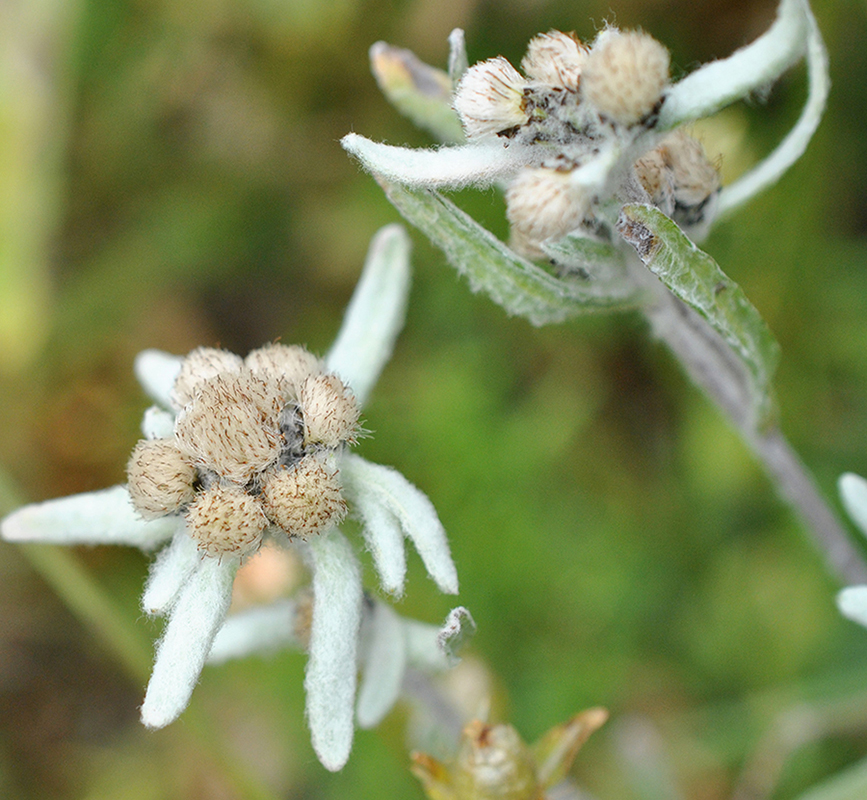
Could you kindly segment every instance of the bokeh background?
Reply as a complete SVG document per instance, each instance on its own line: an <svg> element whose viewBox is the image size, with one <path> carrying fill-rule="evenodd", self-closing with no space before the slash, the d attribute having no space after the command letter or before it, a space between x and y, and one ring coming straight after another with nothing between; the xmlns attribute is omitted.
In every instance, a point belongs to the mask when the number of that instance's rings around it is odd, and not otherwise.
<svg viewBox="0 0 867 800"><path fill-rule="evenodd" d="M832 599L838 584L738 438L634 316L595 317L538 330L470 292L439 253L413 233L415 278L406 330L368 408L362 455L397 467L431 496L449 532L466 604L480 627L467 656L464 679L490 688L493 719L512 721L529 741L588 705L605 705L613 717L581 753L571 775L593 798L787 799L867 755L867 632L839 618ZM132 377L132 359L148 346L182 354L203 343L243 352L277 338L324 352L335 333L374 231L399 217L337 143L350 129L390 143L424 145L430 141L387 105L369 72L367 49L378 38L410 48L430 63L445 65L449 30L465 27L471 61L502 54L517 64L529 37L554 26L590 39L604 20L649 31L671 48L678 73L730 52L765 30L774 14L773 0L635 0L571 2L564 0L186 0L6 0L0 14L0 508L120 483L147 401ZM134 550L0 546L0 797L35 799L422 798L408 767L407 708L396 709L378 730L359 733L350 763L341 774L327 774L313 756L303 717L303 654L291 653L206 669L186 716L163 732L147 733L136 719L158 626L137 609L148 559ZM717 229L704 246L761 310L783 347L777 385L784 429L835 506L835 479L845 469L867 474L867 136L867 4L853 0L816 0L813 5L830 51L834 87L827 115L808 153L777 186ZM730 109L701 130L729 179L769 150L796 118L805 97L804 68L799 66L766 95ZM401 613L438 623L449 609L414 557ZM503 200L492 191L461 195L460 204L504 236Z"/></svg>

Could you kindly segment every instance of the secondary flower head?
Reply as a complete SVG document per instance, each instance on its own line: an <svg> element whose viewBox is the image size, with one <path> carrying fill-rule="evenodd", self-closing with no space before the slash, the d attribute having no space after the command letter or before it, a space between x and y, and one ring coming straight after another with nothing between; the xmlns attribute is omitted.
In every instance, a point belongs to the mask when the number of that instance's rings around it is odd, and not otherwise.
<svg viewBox="0 0 867 800"><path fill-rule="evenodd" d="M430 501L398 472L347 453L359 434L359 409L388 359L402 324L409 284L408 241L402 229L392 225L377 235L335 344L322 361L301 347L269 344L243 358L219 349L199 348L183 359L152 350L141 354L136 363L138 378L158 404L146 412L143 424L144 439L137 444L127 466L127 485L24 507L2 521L2 537L12 541L130 544L149 551L164 545L152 566L141 603L147 614L168 616L141 712L144 725L160 729L183 712L228 612L236 570L265 543L296 549L312 570L312 601L308 638L307 712L314 748L325 767L338 770L347 760L352 741L359 639L364 604L358 555L337 527L350 510L360 518L364 537L385 591L402 594L406 569L403 536L413 539L430 574L443 592L457 593L457 578L444 532Z"/></svg>
<svg viewBox="0 0 867 800"><path fill-rule="evenodd" d="M666 48L647 33L605 27L588 46L571 34L553 31L531 38L519 72L501 57L486 60L453 77L455 87L453 104L468 143L434 150L412 150L373 143L354 133L344 137L343 146L380 179L391 198L408 219L424 227L393 185L415 189L450 189L497 184L506 186L507 214L512 226L512 246L524 255L560 262L550 246L568 234L595 243L622 244L616 228L619 210L627 204L655 205L694 237L702 237L716 216L730 211L776 181L801 154L820 120L828 88L826 54L807 0L781 0L777 21L762 37L728 58L708 64L674 84L670 78L670 57ZM810 96L800 121L774 152L749 173L721 191L717 167L682 126L713 113L773 81L803 56L810 71ZM450 63L461 63L462 37L453 35ZM445 248L455 260L457 247Z"/></svg>

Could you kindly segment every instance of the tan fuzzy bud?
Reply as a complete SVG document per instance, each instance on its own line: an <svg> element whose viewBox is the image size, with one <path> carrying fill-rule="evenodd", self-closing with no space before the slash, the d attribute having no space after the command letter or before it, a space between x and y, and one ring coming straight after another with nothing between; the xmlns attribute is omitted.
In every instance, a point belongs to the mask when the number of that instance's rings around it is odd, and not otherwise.
<svg viewBox="0 0 867 800"><path fill-rule="evenodd" d="M662 157L672 172L675 200L680 206L687 207L699 206L712 194L720 188L720 178L718 170L708 159L700 142L682 129L678 129L664 139L658 148Z"/></svg>
<svg viewBox="0 0 867 800"><path fill-rule="evenodd" d="M468 724L464 730L454 769L453 781L456 797L478 800L535 800L543 795L535 774L535 765L530 751L513 727L509 725L492 726L477 720Z"/></svg>
<svg viewBox="0 0 867 800"><path fill-rule="evenodd" d="M245 364L254 373L274 379L284 379L297 389L306 377L312 374L320 374L322 370L322 361L300 345L285 345L277 343L272 343L252 351L246 357Z"/></svg>
<svg viewBox="0 0 867 800"><path fill-rule="evenodd" d="M237 487L215 484L205 491L199 493L195 501L189 508L187 516L188 533L197 541L199 549L208 555L216 557L228 554L243 556L258 548L268 521L258 500Z"/></svg>
<svg viewBox="0 0 867 800"><path fill-rule="evenodd" d="M581 88L582 95L603 116L621 125L627 126L636 124L647 116L658 103L669 80L670 57L666 48L646 33L635 31L623 33L613 29L608 29L600 34L590 51L583 69Z"/></svg>
<svg viewBox="0 0 867 800"><path fill-rule="evenodd" d="M549 86L562 87L571 91L578 91L582 69L589 51L573 34L552 30L545 34L539 34L529 42L527 51L521 63L521 68L530 79Z"/></svg>
<svg viewBox="0 0 867 800"><path fill-rule="evenodd" d="M175 435L179 449L196 464L211 470L236 483L246 484L256 472L263 470L278 458L283 441L279 428L279 416L285 401L278 385L245 371L238 375L219 375L201 387L194 400L185 407L176 420Z"/></svg>
<svg viewBox="0 0 867 800"><path fill-rule="evenodd" d="M330 448L336 447L342 442L354 443L358 425L360 410L353 394L337 375L309 376L300 387L299 402L304 424L304 445L320 445Z"/></svg>
<svg viewBox="0 0 867 800"><path fill-rule="evenodd" d="M274 467L265 477L262 488L262 502L267 517L290 536L296 536L306 540L316 534L322 533L332 526L340 523L346 515L346 508L336 470L328 468L321 460L314 456L307 456L289 467Z"/></svg>
<svg viewBox="0 0 867 800"><path fill-rule="evenodd" d="M523 169L511 183L506 194L507 216L514 230L521 239L538 242L551 238L559 238L580 225L589 208L589 202L585 194L570 183L571 171L547 168Z"/></svg>
<svg viewBox="0 0 867 800"><path fill-rule="evenodd" d="M182 365L171 392L171 400L173 407L179 410L192 400L198 390L203 384L222 373L238 373L243 365L242 358L226 350L206 347L200 347L193 351L183 360Z"/></svg>
<svg viewBox="0 0 867 800"><path fill-rule="evenodd" d="M674 181L672 172L667 163L659 147L648 152L634 163L635 176L650 197L651 203L668 215L672 214L674 202Z"/></svg>
<svg viewBox="0 0 867 800"><path fill-rule="evenodd" d="M476 64L466 72L457 87L453 103L454 107L460 118L467 136L470 140L502 134L526 123L529 118L525 109L524 92L526 81L505 58L497 57Z"/></svg>
<svg viewBox="0 0 867 800"><path fill-rule="evenodd" d="M150 519L172 513L193 500L195 492L193 487L196 476L195 468L181 453L171 439L140 440L135 447L127 465L128 492L133 505L143 518Z"/></svg>

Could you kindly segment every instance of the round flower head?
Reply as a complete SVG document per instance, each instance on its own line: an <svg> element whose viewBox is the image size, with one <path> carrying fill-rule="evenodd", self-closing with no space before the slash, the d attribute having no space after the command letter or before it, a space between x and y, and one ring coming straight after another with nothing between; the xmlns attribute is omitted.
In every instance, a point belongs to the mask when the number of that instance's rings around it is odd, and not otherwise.
<svg viewBox="0 0 867 800"><path fill-rule="evenodd" d="M262 488L262 503L268 519L291 536L297 536L304 540L321 533L342 521L346 515L346 505L341 494L341 489L336 470L328 469L317 456L307 456L289 467L276 467L265 476Z"/></svg>
<svg viewBox="0 0 867 800"><path fill-rule="evenodd" d="M195 397L178 416L175 426L175 437L182 452L196 464L238 484L246 484L256 472L263 470L278 458L283 440L279 428L279 415L286 402L276 383L266 381L247 370L237 375L221 374L201 386Z"/></svg>
<svg viewBox="0 0 867 800"><path fill-rule="evenodd" d="M184 457L171 439L140 440L135 447L127 465L128 489L132 504L143 518L151 519L173 513L194 499L195 491L196 469Z"/></svg>
<svg viewBox="0 0 867 800"><path fill-rule="evenodd" d="M641 185L649 195L651 203L670 216L674 207L674 177L660 146L646 153L634 163L634 168L636 177Z"/></svg>
<svg viewBox="0 0 867 800"><path fill-rule="evenodd" d="M301 386L299 394L299 402L303 420L305 445L321 445L328 448L335 448L343 442L354 443L360 412L358 405L353 394L337 375L317 375L308 377Z"/></svg>
<svg viewBox="0 0 867 800"><path fill-rule="evenodd" d="M529 42L527 51L521 63L521 68L531 80L554 87L561 87L571 91L578 91L582 69L588 54L587 48L572 34L552 30L547 33L538 35Z"/></svg>
<svg viewBox="0 0 867 800"><path fill-rule="evenodd" d="M187 527L190 534L196 541L200 550L213 557L228 555L246 555L258 548L268 521L258 500L238 487L215 484L206 490L198 493L195 501L189 508L187 515Z"/></svg>
<svg viewBox="0 0 867 800"><path fill-rule="evenodd" d="M589 207L588 199L570 183L571 171L547 168L521 170L506 192L507 215L515 233L531 242L539 242L551 238L559 238L580 225Z"/></svg>
<svg viewBox="0 0 867 800"><path fill-rule="evenodd" d="M503 135L526 123L529 119L525 109L523 92L527 82L505 58L497 57L476 64L466 72L457 87L453 103L454 107L460 118L468 139L478 139L486 136Z"/></svg>
<svg viewBox="0 0 867 800"><path fill-rule="evenodd" d="M718 170L708 159L700 142L682 129L678 129L663 140L658 149L672 173L675 199L678 205L686 208L699 206L720 189L720 178Z"/></svg>
<svg viewBox="0 0 867 800"><path fill-rule="evenodd" d="M171 397L172 404L175 409L179 410L192 400L196 392L203 384L222 373L238 373L243 365L243 360L235 354L224 350L206 347L200 347L193 351L183 360L180 371L172 388Z"/></svg>
<svg viewBox="0 0 867 800"><path fill-rule="evenodd" d="M631 126L646 118L658 104L669 79L670 56L666 48L646 33L635 31L623 33L612 27L599 34L590 51L583 68L581 86L582 96L604 117L622 126Z"/></svg>
<svg viewBox="0 0 867 800"><path fill-rule="evenodd" d="M322 361L300 345L285 345L277 343L272 343L250 352L244 361L245 365L253 372L272 379L284 379L295 388L296 393L304 379L313 374L320 374L322 370Z"/></svg>

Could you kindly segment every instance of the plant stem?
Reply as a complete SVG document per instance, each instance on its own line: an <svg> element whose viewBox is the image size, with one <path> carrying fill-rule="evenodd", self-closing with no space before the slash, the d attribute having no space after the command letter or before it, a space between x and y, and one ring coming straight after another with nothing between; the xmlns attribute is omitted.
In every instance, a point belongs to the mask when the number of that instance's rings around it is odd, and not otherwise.
<svg viewBox="0 0 867 800"><path fill-rule="evenodd" d="M760 429L757 425L749 390L748 376L744 367L719 334L698 314L675 297L658 281L654 281L655 302L645 307L644 312L655 332L670 348L691 378L723 411L758 458L779 493L801 517L832 574L848 583L867 583L867 565L845 528L823 498L809 473L776 426Z"/></svg>

